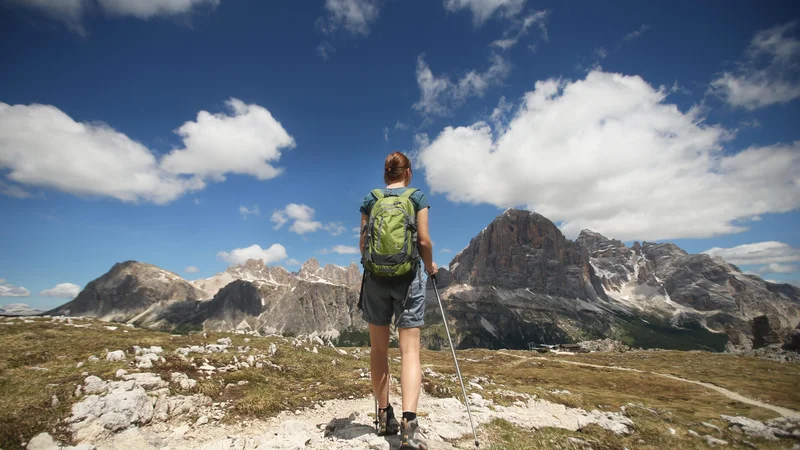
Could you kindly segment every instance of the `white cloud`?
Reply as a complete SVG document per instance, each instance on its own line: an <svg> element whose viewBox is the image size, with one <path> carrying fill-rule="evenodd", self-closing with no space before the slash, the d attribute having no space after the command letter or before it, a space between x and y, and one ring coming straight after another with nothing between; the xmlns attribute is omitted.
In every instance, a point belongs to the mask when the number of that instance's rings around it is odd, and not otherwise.
<svg viewBox="0 0 800 450"><path fill-rule="evenodd" d="M0 297L26 297L30 296L30 292L26 288L22 287L14 286L10 284L6 283L5 279L0 279Z"/></svg>
<svg viewBox="0 0 800 450"><path fill-rule="evenodd" d="M317 231L324 228L323 222L313 220L315 212L313 208L303 204L296 204L292 203L287 205L283 210L279 210L274 212L270 220L276 224L275 229L280 229L286 222L292 222L288 230L298 234L304 234Z"/></svg>
<svg viewBox="0 0 800 450"><path fill-rule="evenodd" d="M724 72L710 83L709 91L715 94L732 106L752 110L778 103L786 103L800 97L800 83L797 79L800 75L800 40L795 36L790 35L797 27L798 22L795 21L758 32L747 48L744 61L735 72Z"/></svg>
<svg viewBox="0 0 800 450"><path fill-rule="evenodd" d="M248 208L244 206L240 206L239 209L239 213L241 214L242 218L246 220L249 215L259 216L260 214L260 210L258 205L254 205L252 208Z"/></svg>
<svg viewBox="0 0 800 450"><path fill-rule="evenodd" d="M394 126L394 129L397 130L406 130L408 129L408 125L406 123L399 121L397 121Z"/></svg>
<svg viewBox="0 0 800 450"><path fill-rule="evenodd" d="M448 75L435 76L424 59L424 55L419 55L418 60L416 75L421 97L412 107L426 116L433 115L443 116L449 114L451 110L463 104L468 98L476 96L481 97L489 87L498 84L506 78L511 68L509 63L500 55L492 55L490 67L484 72L479 73L474 70L470 71L454 82Z"/></svg>
<svg viewBox="0 0 800 450"><path fill-rule="evenodd" d="M195 273L199 272L199 268L193 266L189 266L184 269L185 274L186 273Z"/></svg>
<svg viewBox="0 0 800 450"><path fill-rule="evenodd" d="M469 9L473 16L473 22L475 26L480 26L493 16L497 15L503 18L511 18L519 14L522 10L527 0L444 0L444 7L449 11L454 12L465 9Z"/></svg>
<svg viewBox="0 0 800 450"><path fill-rule="evenodd" d="M217 256L224 261L232 265L243 264L248 260L252 259L257 260L261 260L266 264L270 264L285 259L287 256L286 250L281 244L274 244L266 249L262 249L259 245L255 244L249 247L233 249L229 252L222 251L218 252Z"/></svg>
<svg viewBox="0 0 800 450"><path fill-rule="evenodd" d="M204 7L215 8L220 4L221 0L97 0L100 6L107 12L114 15L123 16L131 16L143 19L148 19L157 16L173 16L191 12L197 8Z"/></svg>
<svg viewBox="0 0 800 450"><path fill-rule="evenodd" d="M747 149L736 154L723 153L723 145L731 134L722 127L704 124L697 107L685 112L666 102L666 88L655 89L639 77L593 71L585 79L572 82L558 78L537 82L534 91L528 92L506 130L495 137L489 124L481 121L467 127L446 127L434 141L424 142L417 155L432 193L445 193L450 201L493 204L499 207L526 206L561 224L564 232L574 238L584 227L624 240L704 237L744 231L744 227L731 223L737 219L770 212L786 212L800 207L800 183L796 182L800 167L800 143Z"/></svg>
<svg viewBox="0 0 800 450"><path fill-rule="evenodd" d="M8 179L19 184L51 188L81 196L105 196L128 202L169 203L188 192L203 189L207 180L222 181L228 173L252 175L263 180L276 176L283 170L269 165L280 157L280 148L294 147L294 141L265 108L254 104L248 105L237 99L227 101L233 115L216 114L200 111L196 122L187 122L176 131L183 137L184 148L174 150L159 161L155 154L140 143L102 123L77 122L56 107L48 105L10 105L0 102L0 169L9 169Z"/></svg>
<svg viewBox="0 0 800 450"><path fill-rule="evenodd" d="M743 265L788 263L789 262L800 261L800 249L791 247L789 244L773 241L762 242L742 245L730 248L723 248L715 247L703 252L713 257L720 257L732 264Z"/></svg>
<svg viewBox="0 0 800 450"><path fill-rule="evenodd" d="M201 204L201 200L199 198L195 198L194 197L193 202L195 205L199 205Z"/></svg>
<svg viewBox="0 0 800 450"><path fill-rule="evenodd" d="M54 287L50 289L46 289L41 291L38 295L49 297L53 297L73 299L79 294L81 290L80 286L70 283L59 283Z"/></svg>
<svg viewBox="0 0 800 450"><path fill-rule="evenodd" d="M300 266L301 264L301 262L297 260L292 258L293 259L288 259L285 263L286 266Z"/></svg>
<svg viewBox="0 0 800 450"><path fill-rule="evenodd" d="M384 140L388 142L389 138L389 128L384 126L383 131Z"/></svg>
<svg viewBox="0 0 800 450"><path fill-rule="evenodd" d="M453 251L450 249L444 248L440 250L439 249L440 253L450 253Z"/></svg>
<svg viewBox="0 0 800 450"><path fill-rule="evenodd" d="M605 59L609 54L608 50L602 47L597 47L594 52L597 57L601 59Z"/></svg>
<svg viewBox="0 0 800 450"><path fill-rule="evenodd" d="M623 35L623 40L626 41L632 41L639 38L640 36L650 29L649 25L644 24L640 28L629 33L624 36Z"/></svg>
<svg viewBox="0 0 800 450"><path fill-rule="evenodd" d="M212 9L219 5L221 0L6 0L9 2L37 10L55 19L62 21L75 31L81 34L85 33L82 23L83 16L91 10L98 9L110 15L117 16L130 16L142 19L147 19L159 16L173 16L190 13L199 8L206 7Z"/></svg>
<svg viewBox="0 0 800 450"><path fill-rule="evenodd" d="M175 174L186 174L223 180L226 173L251 175L261 180L271 179L279 175L283 170L269 164L280 159L282 148L292 148L296 145L294 140L268 110L255 104L246 104L237 98L232 98L225 103L230 108L232 115L222 113L214 114L204 111L198 113L196 122L187 122L176 131L183 139L185 148L174 150L164 157L161 164L164 169Z"/></svg>
<svg viewBox="0 0 800 450"><path fill-rule="evenodd" d="M326 230L333 236L338 236L346 232L347 228L340 222L332 222L325 225L324 228Z"/></svg>
<svg viewBox="0 0 800 450"><path fill-rule="evenodd" d="M788 265L776 263L770 263L758 269L758 273L791 273L798 272L798 266L794 265Z"/></svg>
<svg viewBox="0 0 800 450"><path fill-rule="evenodd" d="M491 42L490 46L495 47L501 50L507 50L515 46L522 37L526 35L532 26L536 26L540 31L542 39L549 42L549 37L545 22L549 14L549 10L543 10L532 13L520 20L514 20L511 27L504 32L504 38Z"/></svg>
<svg viewBox="0 0 800 450"><path fill-rule="evenodd" d="M360 252L357 246L334 245L331 249L325 249L321 252L324 254L330 253L347 254L359 254Z"/></svg>
<svg viewBox="0 0 800 450"><path fill-rule="evenodd" d="M370 27L378 18L380 9L378 0L326 0L324 6L328 14L327 17L318 21L318 25L323 32L329 34L334 32L339 29L343 29L354 35L360 35L364 36L368 35L370 31Z"/></svg>

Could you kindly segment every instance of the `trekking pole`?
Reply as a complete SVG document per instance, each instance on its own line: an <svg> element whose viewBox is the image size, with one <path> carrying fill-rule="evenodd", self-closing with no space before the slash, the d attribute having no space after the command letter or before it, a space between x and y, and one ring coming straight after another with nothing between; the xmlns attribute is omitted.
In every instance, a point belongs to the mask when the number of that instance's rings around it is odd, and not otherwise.
<svg viewBox="0 0 800 450"><path fill-rule="evenodd" d="M470 409L466 390L463 381L452 340L449 331L449 329L443 306L436 283L436 275L432 276L435 294L439 305L447 336L450 346L456 370L461 387L463 393L468 414L476 448L479 448L479 441L476 432Z"/></svg>

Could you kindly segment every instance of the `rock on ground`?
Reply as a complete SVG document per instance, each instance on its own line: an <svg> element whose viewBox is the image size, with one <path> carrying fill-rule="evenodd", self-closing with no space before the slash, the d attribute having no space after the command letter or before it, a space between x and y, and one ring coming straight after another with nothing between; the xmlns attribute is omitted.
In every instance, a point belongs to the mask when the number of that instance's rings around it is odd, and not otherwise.
<svg viewBox="0 0 800 450"><path fill-rule="evenodd" d="M210 398L201 395L189 396L169 396L168 383L153 373L123 374L123 381L104 381L94 376L90 376L85 379L84 392L88 395L81 401L73 405L71 415L67 420L74 442L92 442L107 435L129 429L134 425L143 426L153 422L162 422L176 416L188 413L199 405L211 402Z"/></svg>

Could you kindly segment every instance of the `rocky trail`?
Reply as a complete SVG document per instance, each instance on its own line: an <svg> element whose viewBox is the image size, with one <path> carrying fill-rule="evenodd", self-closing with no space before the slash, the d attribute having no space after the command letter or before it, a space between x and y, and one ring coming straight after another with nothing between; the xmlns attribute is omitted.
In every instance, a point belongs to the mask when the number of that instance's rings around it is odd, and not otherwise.
<svg viewBox="0 0 800 450"><path fill-rule="evenodd" d="M198 449L207 450L240 449L387 449L399 447L399 436L381 437L375 435L371 412L375 408L371 398L350 400L333 400L315 408L294 412L285 412L270 420L237 424L190 428L186 425L173 429L160 431L156 428L130 429L122 433L93 443L98 449L159 449L165 447L172 449ZM520 426L538 428L549 426L576 430L593 423L617 433L627 433L632 422L620 413L589 412L544 401L528 399L510 407L501 407L474 395L473 417L479 425L495 418L501 418ZM432 449L459 449L450 443L469 433L469 423L463 404L454 399L437 399L422 394L419 407L421 428Z"/></svg>
<svg viewBox="0 0 800 450"><path fill-rule="evenodd" d="M232 423L209 423L209 416L219 418L220 409L208 408L211 400L200 396L165 396L164 387L167 383L152 373L124 374L120 373L121 381L105 381L93 376L87 377L82 390L89 395L74 407L72 417L68 419L75 438L83 446L63 448L108 450L143 449L200 449L204 450L253 449L387 449L399 447L399 436L379 437L374 433L373 420L374 403L371 398L327 401L312 408L291 412L285 411L268 420L250 419ZM519 399L509 406L498 405L476 393L472 393L470 401L474 420L478 426L499 418L526 429L553 427L576 431L592 423L616 434L628 434L634 423L620 412L586 411L538 399L525 394L506 392ZM456 449L453 443L470 433L468 417L463 404L454 398L435 398L422 393L419 406L420 428L431 449ZM38 450L61 449L46 433L33 439L27 448ZM198 420L190 420L192 413L204 413Z"/></svg>
<svg viewBox="0 0 800 450"><path fill-rule="evenodd" d="M758 400L747 397L722 387L707 382L692 380L668 374L623 367L600 365L573 361L559 360L559 363L603 369L624 371L648 374L688 383L695 384L715 391L730 399L755 406L771 410L780 414L784 417L796 418L800 419L800 411L798 411L783 407L769 404ZM544 357L527 357L500 351L498 353L523 360L536 360L553 361Z"/></svg>

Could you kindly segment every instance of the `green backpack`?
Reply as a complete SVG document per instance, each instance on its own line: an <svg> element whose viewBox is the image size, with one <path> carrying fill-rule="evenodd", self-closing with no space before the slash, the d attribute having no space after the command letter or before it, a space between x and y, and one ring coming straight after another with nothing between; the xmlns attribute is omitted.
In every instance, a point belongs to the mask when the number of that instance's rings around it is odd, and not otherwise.
<svg viewBox="0 0 800 450"><path fill-rule="evenodd" d="M377 199L370 212L369 218L365 227L365 244L362 250L362 262L365 269L376 276L383 277L398 277L409 274L416 270L419 258L417 243L416 212L410 197L418 190L411 188L399 195L385 195L382 189L375 189L370 193Z"/></svg>

